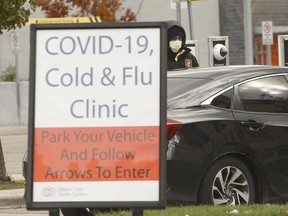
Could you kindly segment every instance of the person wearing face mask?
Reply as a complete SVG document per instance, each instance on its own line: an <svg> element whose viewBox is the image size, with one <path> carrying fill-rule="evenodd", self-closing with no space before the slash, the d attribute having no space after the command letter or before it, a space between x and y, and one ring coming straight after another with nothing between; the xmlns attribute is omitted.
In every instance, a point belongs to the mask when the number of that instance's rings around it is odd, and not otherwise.
<svg viewBox="0 0 288 216"><path fill-rule="evenodd" d="M196 57L192 54L190 49L189 48L185 46L186 38L186 34L184 29L179 22L175 21L167 21L168 33L167 37L168 43L168 70L178 69L182 68L186 68L199 67L198 61L197 61Z"/></svg>

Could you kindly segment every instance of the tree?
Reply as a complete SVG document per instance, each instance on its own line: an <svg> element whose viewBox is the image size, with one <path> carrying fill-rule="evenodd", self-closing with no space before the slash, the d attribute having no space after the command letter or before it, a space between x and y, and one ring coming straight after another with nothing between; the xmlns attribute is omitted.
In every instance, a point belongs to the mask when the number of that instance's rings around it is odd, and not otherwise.
<svg viewBox="0 0 288 216"><path fill-rule="evenodd" d="M1 138L0 140L0 181L4 181L6 178L6 170L4 157L1 143Z"/></svg>
<svg viewBox="0 0 288 216"><path fill-rule="evenodd" d="M99 16L103 22L119 22L123 21L127 22L136 21L136 16L130 9L126 9L122 7L122 3L118 0L51 0L39 0L37 5L41 8L41 10L45 11L45 16L49 18L58 17L65 17L70 16L74 17L93 16Z"/></svg>
<svg viewBox="0 0 288 216"><path fill-rule="evenodd" d="M1 0L0 3L0 34L2 34L4 29L8 31L16 28L16 27L20 28L25 25L25 24L28 20L31 13L31 12L35 10L37 0Z"/></svg>
<svg viewBox="0 0 288 216"><path fill-rule="evenodd" d="M31 13L31 12L35 10L37 0L1 0L0 3L0 34L3 34L3 30L5 30L9 31L16 28L16 27L20 28L25 25L28 20ZM1 143L1 139L0 141L0 180L3 181L6 177L6 171L4 158Z"/></svg>

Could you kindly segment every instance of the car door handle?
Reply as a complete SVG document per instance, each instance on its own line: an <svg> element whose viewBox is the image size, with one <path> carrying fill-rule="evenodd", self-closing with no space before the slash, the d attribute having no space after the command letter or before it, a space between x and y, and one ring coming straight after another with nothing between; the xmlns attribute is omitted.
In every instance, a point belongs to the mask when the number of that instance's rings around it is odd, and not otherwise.
<svg viewBox="0 0 288 216"><path fill-rule="evenodd" d="M266 124L258 122L254 120L249 119L251 120L243 121L241 121L241 124L246 127L250 127L248 128L252 131L258 131L259 129L263 129L265 125Z"/></svg>

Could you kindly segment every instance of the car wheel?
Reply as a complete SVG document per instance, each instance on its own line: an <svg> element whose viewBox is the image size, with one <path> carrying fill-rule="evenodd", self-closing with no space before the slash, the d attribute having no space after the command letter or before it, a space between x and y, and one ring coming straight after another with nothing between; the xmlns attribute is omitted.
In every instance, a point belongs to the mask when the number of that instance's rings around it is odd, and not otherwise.
<svg viewBox="0 0 288 216"><path fill-rule="evenodd" d="M90 213L87 209L83 208L61 208L61 213L62 211L63 216L92 216L95 214Z"/></svg>
<svg viewBox="0 0 288 216"><path fill-rule="evenodd" d="M255 201L255 192L254 181L252 176L249 170L243 162L238 159L231 157L225 157L215 162L209 169L202 182L200 187L199 200L201 204L222 205L244 205L253 204Z"/></svg>

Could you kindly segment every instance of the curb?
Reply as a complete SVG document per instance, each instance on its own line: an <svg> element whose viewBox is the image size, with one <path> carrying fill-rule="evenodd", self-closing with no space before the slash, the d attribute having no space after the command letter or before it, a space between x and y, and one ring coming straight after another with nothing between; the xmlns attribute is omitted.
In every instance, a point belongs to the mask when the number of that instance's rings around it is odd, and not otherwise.
<svg viewBox="0 0 288 216"><path fill-rule="evenodd" d="M26 203L24 197L23 198L24 193L24 189L15 189L13 190L1 190L0 193L0 206L10 206L25 205Z"/></svg>
<svg viewBox="0 0 288 216"><path fill-rule="evenodd" d="M0 136L6 135L10 136L15 135L27 135L28 133L28 126L0 126Z"/></svg>

